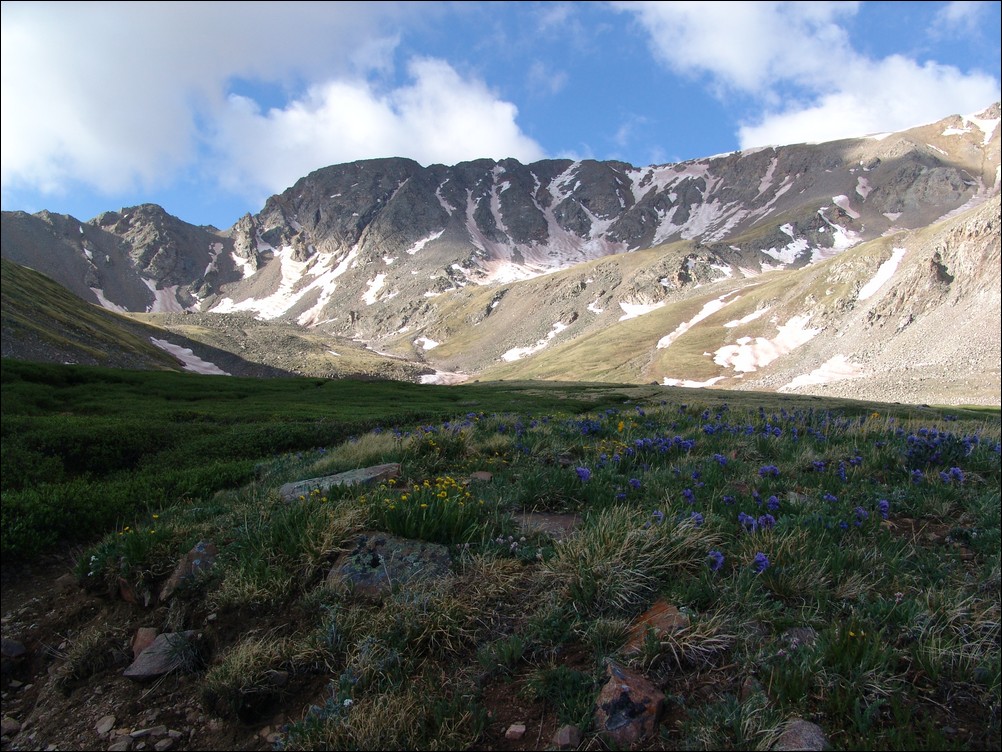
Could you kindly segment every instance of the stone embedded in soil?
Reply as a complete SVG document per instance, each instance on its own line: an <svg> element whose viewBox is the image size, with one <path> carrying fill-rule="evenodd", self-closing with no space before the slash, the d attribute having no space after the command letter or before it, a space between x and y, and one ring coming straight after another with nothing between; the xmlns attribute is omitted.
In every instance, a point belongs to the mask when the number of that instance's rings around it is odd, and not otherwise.
<svg viewBox="0 0 1002 752"><path fill-rule="evenodd" d="M21 724L15 719L8 716L3 716L0 720L0 736L6 736L18 733L21 728Z"/></svg>
<svg viewBox="0 0 1002 752"><path fill-rule="evenodd" d="M523 724L512 724L507 730L504 737L509 740L519 740L523 738L526 732L526 726Z"/></svg>
<svg viewBox="0 0 1002 752"><path fill-rule="evenodd" d="M110 733L114 726L117 719L114 715L106 715L98 721L94 728L95 733L102 737Z"/></svg>
<svg viewBox="0 0 1002 752"><path fill-rule="evenodd" d="M159 631L154 627L141 627L137 629L132 642L133 659L138 658L141 653L153 644Z"/></svg>
<svg viewBox="0 0 1002 752"><path fill-rule="evenodd" d="M576 726L569 724L560 727L553 738L552 745L559 750L564 750L575 749L581 744L582 738L582 733Z"/></svg>
<svg viewBox="0 0 1002 752"><path fill-rule="evenodd" d="M625 748L653 737L657 734L657 728L665 706L665 695L643 676L610 661L607 665L608 680L600 692L596 702L595 725L599 733L607 742L620 748Z"/></svg>
<svg viewBox="0 0 1002 752"><path fill-rule="evenodd" d="M131 665L123 671L123 676L138 681L156 678L179 669L184 669L192 657L191 652L193 648L191 642L199 636L198 632L190 630L180 633L167 633L159 635L149 647L141 653Z"/></svg>
<svg viewBox="0 0 1002 752"><path fill-rule="evenodd" d="M663 600L658 600L654 605L638 618L630 629L627 641L623 649L624 655L639 653L643 648L650 632L657 641L665 634L687 628L690 624L690 618L675 606L670 604Z"/></svg>
<svg viewBox="0 0 1002 752"><path fill-rule="evenodd" d="M198 577L207 573L214 564L218 551L217 547L210 541L200 541L184 556L180 559L174 571L161 590L160 595L160 602L168 600L179 587L193 581Z"/></svg>
<svg viewBox="0 0 1002 752"><path fill-rule="evenodd" d="M554 540L559 541L565 539L577 529L581 522L581 517L577 514L523 512L515 517L523 533L527 534L540 533L550 535Z"/></svg>
<svg viewBox="0 0 1002 752"><path fill-rule="evenodd" d="M443 545L402 538L388 534L368 531L361 534L355 538L352 549L338 557L328 576L328 582L347 582L361 595L378 599L395 586L446 576L450 571L450 559L447 548Z"/></svg>
<svg viewBox="0 0 1002 752"><path fill-rule="evenodd" d="M818 725L800 718L792 718L780 737L771 749L777 752L792 752L800 750L806 752L818 752L829 749L829 742L822 729Z"/></svg>
<svg viewBox="0 0 1002 752"><path fill-rule="evenodd" d="M334 475L321 477L284 484L278 491L284 501L290 502L301 497L309 498L314 491L322 493L334 486L372 483L398 477L400 473L401 467L399 463L389 463L385 464L358 469Z"/></svg>

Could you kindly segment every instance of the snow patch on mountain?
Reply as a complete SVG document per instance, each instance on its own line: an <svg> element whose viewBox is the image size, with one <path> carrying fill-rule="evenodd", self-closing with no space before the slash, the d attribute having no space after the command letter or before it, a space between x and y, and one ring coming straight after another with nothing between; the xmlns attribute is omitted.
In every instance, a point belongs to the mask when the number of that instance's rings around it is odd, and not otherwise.
<svg viewBox="0 0 1002 752"><path fill-rule="evenodd" d="M726 377L722 376L717 376L701 382L690 380L683 380L666 377L663 380L663 385L668 386L674 386L688 388L705 388L711 386Z"/></svg>
<svg viewBox="0 0 1002 752"><path fill-rule="evenodd" d="M128 310L114 303L107 299L102 289L91 287L90 290L96 297L103 308L120 313L127 313Z"/></svg>
<svg viewBox="0 0 1002 752"><path fill-rule="evenodd" d="M666 305L666 301L663 300L658 302L649 304L643 303L631 303L620 301L619 304L624 313L618 320L623 321L645 315Z"/></svg>
<svg viewBox="0 0 1002 752"><path fill-rule="evenodd" d="M741 337L732 345L725 346L716 351L713 360L719 366L732 368L739 372L752 372L764 367L778 358L791 352L817 335L822 330L808 328L809 316L793 316L786 324L779 326L777 335L771 339L760 337Z"/></svg>
<svg viewBox="0 0 1002 752"><path fill-rule="evenodd" d="M419 240L404 252L410 255L414 255L423 249L427 244L436 240L444 233L444 227L442 230L432 233L426 237Z"/></svg>
<svg viewBox="0 0 1002 752"><path fill-rule="evenodd" d="M875 274L860 290L857 297L858 301L863 301L873 296L893 275L906 252L905 248L896 247L892 251L890 258L883 262Z"/></svg>
<svg viewBox="0 0 1002 752"><path fill-rule="evenodd" d="M383 286L386 276L385 274L381 273L376 275L376 277L367 282L367 290L362 296L362 300L368 305L373 305L376 301L376 296L378 292Z"/></svg>
<svg viewBox="0 0 1002 752"><path fill-rule="evenodd" d="M730 321L725 323L723 327L732 328L746 324L759 318L769 311L771 307L767 307L755 311L739 319Z"/></svg>
<svg viewBox="0 0 1002 752"><path fill-rule="evenodd" d="M502 355L502 360L509 362L515 361L533 354L543 349L562 331L567 328L567 325L557 321L553 326L552 330L547 334L545 338L538 340L534 345L526 347L518 347L510 349Z"/></svg>
<svg viewBox="0 0 1002 752"><path fill-rule="evenodd" d="M191 349L178 346L166 341L151 337L151 342L157 347L167 352L179 360L183 365L184 370L205 375L231 375L214 364L204 360L195 355Z"/></svg>
<svg viewBox="0 0 1002 752"><path fill-rule="evenodd" d="M866 376L861 366L850 362L844 355L838 354L808 374L798 376L777 390L781 392L790 391L799 387L825 384L848 379L860 378Z"/></svg>
<svg viewBox="0 0 1002 752"><path fill-rule="evenodd" d="M422 336L414 340L414 344L426 351L433 349L439 345L440 343L427 337Z"/></svg>
<svg viewBox="0 0 1002 752"><path fill-rule="evenodd" d="M731 291L714 300L707 302L699 312L691 319L678 325L674 331L660 339L656 345L656 349L663 349L667 348L679 337L698 323L732 303L739 299L740 295L729 301L725 299L739 291Z"/></svg>
<svg viewBox="0 0 1002 752"><path fill-rule="evenodd" d="M165 288L157 289L155 281L147 278L141 278L143 282L150 290L154 296L154 301L151 305L147 307L147 312L154 313L179 313L185 310L177 298L177 285L170 286Z"/></svg>

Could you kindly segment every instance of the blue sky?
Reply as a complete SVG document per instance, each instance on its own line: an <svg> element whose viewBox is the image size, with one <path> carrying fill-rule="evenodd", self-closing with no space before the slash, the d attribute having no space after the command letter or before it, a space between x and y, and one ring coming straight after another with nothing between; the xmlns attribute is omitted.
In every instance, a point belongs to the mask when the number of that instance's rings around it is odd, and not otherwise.
<svg viewBox="0 0 1002 752"><path fill-rule="evenodd" d="M87 220L102 212L151 201L189 222L226 228L314 169L357 159L405 155L423 164L452 164L481 157L618 159L638 166L699 158L747 147L817 141L902 129L954 114L974 114L1000 98L1000 2L622 2L102 3L3 2L0 122L3 210L54 211Z"/></svg>

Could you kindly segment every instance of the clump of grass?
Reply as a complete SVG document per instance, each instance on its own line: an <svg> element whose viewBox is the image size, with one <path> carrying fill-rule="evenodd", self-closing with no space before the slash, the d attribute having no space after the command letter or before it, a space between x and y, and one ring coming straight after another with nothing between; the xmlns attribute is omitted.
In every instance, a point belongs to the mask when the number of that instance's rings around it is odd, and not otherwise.
<svg viewBox="0 0 1002 752"><path fill-rule="evenodd" d="M589 616L635 613L669 577L690 575L703 565L707 551L716 546L719 536L707 527L701 527L689 519L674 520L664 518L652 524L647 514L625 507L613 507L598 514L577 533L559 545L554 556L544 564L544 569L565 587L566 599L577 610Z"/></svg>
<svg viewBox="0 0 1002 752"><path fill-rule="evenodd" d="M55 687L64 693L68 693L95 675L126 660L126 655L120 647L123 634L114 628L106 625L98 624L86 628L72 639L64 656L64 662L60 667L55 678Z"/></svg>

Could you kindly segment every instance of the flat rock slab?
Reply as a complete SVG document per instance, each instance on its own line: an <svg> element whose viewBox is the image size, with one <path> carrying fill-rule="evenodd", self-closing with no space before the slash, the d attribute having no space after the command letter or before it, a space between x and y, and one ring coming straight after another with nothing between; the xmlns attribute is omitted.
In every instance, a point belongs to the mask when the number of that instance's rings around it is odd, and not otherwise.
<svg viewBox="0 0 1002 752"><path fill-rule="evenodd" d="M355 590L363 595L377 599L391 591L394 586L446 576L450 573L451 561L446 547L440 544L402 538L380 532L364 532L355 538L352 549L338 557L328 576L328 582L348 582Z"/></svg>
<svg viewBox="0 0 1002 752"><path fill-rule="evenodd" d="M398 477L402 468L399 463L388 463L349 471L333 475L320 477L286 484L280 487L279 491L283 501L292 501L299 498L308 498L315 491L322 493L333 486L365 484Z"/></svg>
<svg viewBox="0 0 1002 752"><path fill-rule="evenodd" d="M210 541L200 541L184 556L179 561L174 571L161 590L160 597L161 602L167 601L180 586L191 583L200 576L206 574L213 567L219 549Z"/></svg>
<svg viewBox="0 0 1002 752"><path fill-rule="evenodd" d="M173 671L186 668L191 658L192 641L198 639L199 635L197 631L189 630L181 633L167 633L159 635L148 648L142 651L132 664L123 671L123 676L139 681L157 678Z"/></svg>
<svg viewBox="0 0 1002 752"><path fill-rule="evenodd" d="M559 541L566 538L577 529L581 522L581 517L577 514L568 514L525 512L520 514L516 518L523 533L543 533L549 535L555 540Z"/></svg>

